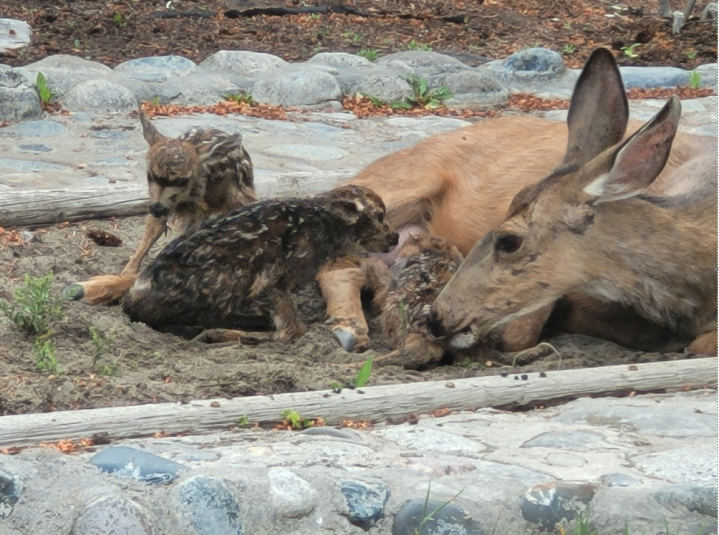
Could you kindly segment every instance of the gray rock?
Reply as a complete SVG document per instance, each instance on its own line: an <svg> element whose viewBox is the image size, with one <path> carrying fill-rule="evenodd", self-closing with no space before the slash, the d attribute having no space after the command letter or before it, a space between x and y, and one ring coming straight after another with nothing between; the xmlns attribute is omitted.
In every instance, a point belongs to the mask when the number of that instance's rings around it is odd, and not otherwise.
<svg viewBox="0 0 719 535"><path fill-rule="evenodd" d="M609 487L626 487L636 485L640 485L641 481L631 476L624 474L618 473L604 474L600 479L601 483Z"/></svg>
<svg viewBox="0 0 719 535"><path fill-rule="evenodd" d="M220 51L205 59L200 65L200 69L207 71L214 71L224 73L229 71L241 76L249 78L254 78L272 71L275 71L288 65L286 61L276 56L270 54L242 51Z"/></svg>
<svg viewBox="0 0 719 535"><path fill-rule="evenodd" d="M390 497L390 490L384 483L378 482L369 484L359 481L349 480L343 481L340 485L340 491L344 498L346 509L346 513L351 523L363 528L367 530L380 519L384 516L384 509L386 504Z"/></svg>
<svg viewBox="0 0 719 535"><path fill-rule="evenodd" d="M278 514L290 518L296 518L304 516L310 513L315 508L317 497L317 493L308 482L296 475L291 470L284 468L271 468L268 473L268 477L270 485L270 494L271 500Z"/></svg>
<svg viewBox="0 0 719 535"><path fill-rule="evenodd" d="M564 432L551 432L540 435L524 443L522 447L526 448L541 447L551 448L570 449L580 448L585 445L603 439L602 435L594 432L579 430Z"/></svg>
<svg viewBox="0 0 719 535"><path fill-rule="evenodd" d="M89 462L103 471L125 477L129 476L136 480L154 483L165 483L170 482L177 478L181 471L188 469L180 464L153 454L122 446L113 446L102 451L93 456Z"/></svg>
<svg viewBox="0 0 719 535"><path fill-rule="evenodd" d="M259 102L272 105L293 106L310 106L335 101L342 101L342 90L335 76L316 68L306 68L302 70L290 69L267 75L257 80L252 89L252 97Z"/></svg>
<svg viewBox="0 0 719 535"><path fill-rule="evenodd" d="M172 76L186 76L199 70L194 62L184 57L175 55L168 56L152 57L140 58L131 60L118 64L113 70L114 74L119 74L128 77L146 81L163 81Z"/></svg>
<svg viewBox="0 0 719 535"><path fill-rule="evenodd" d="M293 158L313 162L336 160L346 157L349 153L341 148L330 146L304 145L302 144L285 144L283 145L276 145L268 148L263 151L268 154L288 158Z"/></svg>
<svg viewBox="0 0 719 535"><path fill-rule="evenodd" d="M133 501L119 496L107 496L96 500L88 505L73 526L73 535L105 535L109 534L118 535L150 535L155 534L154 523L148 511Z"/></svg>
<svg viewBox="0 0 719 535"><path fill-rule="evenodd" d="M55 149L43 144L23 144L17 146L17 150L23 152L40 153L44 153L51 152Z"/></svg>
<svg viewBox="0 0 719 535"><path fill-rule="evenodd" d="M567 98L571 96L574 86L579 75L579 71L567 70L560 55L553 51L540 48L530 48L518 52L505 59L490 62L475 69L481 72L487 72L494 76L502 84L507 86L512 93L523 92L537 95L544 98Z"/></svg>
<svg viewBox="0 0 719 535"><path fill-rule="evenodd" d="M639 88L660 88L684 86L688 84L689 80L689 72L679 68L663 67L620 67L619 69L626 89Z"/></svg>
<svg viewBox="0 0 719 535"><path fill-rule="evenodd" d="M97 62L86 60L75 56L59 54L47 57L37 62L15 69L27 78L30 83L34 84L38 73L41 72L46 78L49 87L60 99L73 86L79 82L92 79L104 79L113 71L108 67Z"/></svg>
<svg viewBox="0 0 719 535"><path fill-rule="evenodd" d="M544 483L532 486L526 491L521 506L522 517L529 522L536 524L547 530L553 529L558 522L568 522L578 518L580 514L585 512L595 493L595 487L588 483L578 483L558 481Z"/></svg>
<svg viewBox="0 0 719 535"><path fill-rule="evenodd" d="M379 67L363 74L358 80L356 86L350 95L357 93L375 98L387 103L401 101L413 95L413 91L409 83L395 71L390 68L384 67Z"/></svg>
<svg viewBox="0 0 719 535"><path fill-rule="evenodd" d="M716 447L710 448L706 447L696 448L689 447L680 449L636 456L631 459L636 468L648 475L674 482L695 482L716 483L717 477L717 452Z"/></svg>
<svg viewBox="0 0 719 535"><path fill-rule="evenodd" d="M480 71L464 71L451 74L444 79L443 83L453 95L452 98L447 99L444 103L447 107L457 109L475 109L479 110L495 108L506 104L509 100L510 95L508 90L492 77Z"/></svg>
<svg viewBox="0 0 719 535"><path fill-rule="evenodd" d="M33 121L28 121L14 125L3 130L1 134L30 138L45 138L67 134L68 129L63 125L51 120L35 120Z"/></svg>
<svg viewBox="0 0 719 535"><path fill-rule="evenodd" d="M68 166L35 160L31 161L25 160L0 158L0 169L15 171L29 171L34 172L57 171L65 171L70 169Z"/></svg>
<svg viewBox="0 0 719 535"><path fill-rule="evenodd" d="M142 81L138 79L128 78L121 75L115 75L112 80L130 90L137 102L150 101L156 101L161 104L169 104L173 103L190 106L196 105L201 106L213 105L224 99L226 95L239 93L243 90L227 77L218 73L204 73L198 72L184 76L173 76L163 81Z"/></svg>
<svg viewBox="0 0 719 535"><path fill-rule="evenodd" d="M413 71L416 76L421 77L429 78L450 73L454 73L471 69L467 65L449 56L429 51L415 51L405 51L392 54L379 58L376 62L377 65L388 65L395 61L400 61L409 66Z"/></svg>
<svg viewBox="0 0 719 535"><path fill-rule="evenodd" d="M173 491L173 496L175 503L175 508L184 535L242 535L244 532L239 504L227 484L219 479L203 476L195 476L181 482Z"/></svg>
<svg viewBox="0 0 719 535"><path fill-rule="evenodd" d="M41 114L42 110L39 96L35 88L20 74L9 67L0 64L0 122L14 122L29 118L35 117Z"/></svg>
<svg viewBox="0 0 719 535"><path fill-rule="evenodd" d="M130 111L136 109L139 104L131 91L122 85L106 79L94 79L78 83L67 92L62 99L63 107L71 111Z"/></svg>
<svg viewBox="0 0 719 535"><path fill-rule="evenodd" d="M694 511L706 516L717 517L718 512L717 507L718 499L717 486L714 484L699 485L686 483L679 483L664 487L655 493L654 497L660 503L665 505L678 504L684 507L690 511Z"/></svg>
<svg viewBox="0 0 719 535"><path fill-rule="evenodd" d="M393 441L402 446L417 450L425 450L446 452L479 453L485 451L486 447L478 441L468 439L458 435L428 428L421 428L403 425L383 428L372 432L382 437Z"/></svg>
<svg viewBox="0 0 719 535"><path fill-rule="evenodd" d="M395 515L392 527L392 535L484 535L484 532L475 520L462 509L452 504L443 506L442 502L431 501L427 502L423 499L414 499L406 502ZM423 522L426 516L434 512L432 518Z"/></svg>
<svg viewBox="0 0 719 535"><path fill-rule="evenodd" d="M311 64L319 64L337 68L340 69L352 69L373 68L373 63L361 56L344 53L331 53L321 52L309 59L306 63Z"/></svg>
<svg viewBox="0 0 719 535"><path fill-rule="evenodd" d="M710 63L698 67L693 71L700 75L700 79L699 86L704 87L712 88L716 93L717 89L717 63Z"/></svg>
<svg viewBox="0 0 719 535"><path fill-rule="evenodd" d="M10 474L2 473L0 471L0 519L8 518L11 514L14 506L19 499L22 493L19 483Z"/></svg>

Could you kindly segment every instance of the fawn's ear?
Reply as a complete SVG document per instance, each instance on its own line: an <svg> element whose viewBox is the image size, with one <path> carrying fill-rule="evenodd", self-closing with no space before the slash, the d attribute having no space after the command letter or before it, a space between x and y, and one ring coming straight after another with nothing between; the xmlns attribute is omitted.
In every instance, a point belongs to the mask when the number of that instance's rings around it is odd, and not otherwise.
<svg viewBox="0 0 719 535"><path fill-rule="evenodd" d="M668 159L681 115L681 102L676 96L672 96L658 114L615 150L607 155L611 163L609 171L595 178L584 187L584 192L595 197L597 202L608 202L632 197L651 184L663 169Z"/></svg>
<svg viewBox="0 0 719 535"><path fill-rule="evenodd" d="M340 216L343 221L348 225L356 224L365 208L365 207L360 199L338 199L332 202L333 211Z"/></svg>
<svg viewBox="0 0 719 535"><path fill-rule="evenodd" d="M621 141L627 126L629 115L628 103L621 76L613 56L607 48L597 48L587 61L577 82L573 93L567 119L569 134L567 147L562 166L582 166L610 147Z"/></svg>
<svg viewBox="0 0 719 535"><path fill-rule="evenodd" d="M242 146L242 136L238 134L227 136L222 136L214 139L208 143L204 143L198 147L198 156L201 164L205 166L210 166L217 163L229 154Z"/></svg>
<svg viewBox="0 0 719 535"><path fill-rule="evenodd" d="M144 110L140 110L139 116L143 131L143 135L147 143L152 146L167 138L160 133L155 127L146 115Z"/></svg>

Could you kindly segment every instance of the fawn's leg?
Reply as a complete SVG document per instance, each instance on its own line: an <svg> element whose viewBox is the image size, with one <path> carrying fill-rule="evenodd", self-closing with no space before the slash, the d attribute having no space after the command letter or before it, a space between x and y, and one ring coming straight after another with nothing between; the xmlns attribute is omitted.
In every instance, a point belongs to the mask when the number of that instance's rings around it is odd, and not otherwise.
<svg viewBox="0 0 719 535"><path fill-rule="evenodd" d="M366 281L366 276L364 271L357 263L345 258L341 258L324 264L320 270L317 277L326 305L327 324L331 325L332 333L346 351L364 351L370 342L368 334L369 330L362 307L361 298L361 291Z"/></svg>
<svg viewBox="0 0 719 535"><path fill-rule="evenodd" d="M717 325L715 321L711 326L711 330L699 336L687 347L687 351L694 354L717 355L717 331L716 329Z"/></svg>
<svg viewBox="0 0 719 535"><path fill-rule="evenodd" d="M88 281L72 284L64 290L63 295L90 305L109 305L119 302L136 280L140 264L152 246L166 230L167 218L158 219L150 215L146 219L146 224L143 237L135 252L119 276L111 275L105 275L93 277Z"/></svg>
<svg viewBox="0 0 719 535"><path fill-rule="evenodd" d="M143 236L135 252L121 272L121 276L129 276L137 274L141 263L151 248L167 229L167 218L156 218L152 215L148 215L145 220L146 224Z"/></svg>
<svg viewBox="0 0 719 535"><path fill-rule="evenodd" d="M392 365L401 366L406 369L417 369L428 366L437 364L442 359L444 352L442 348L429 340L423 335L416 333L409 333L404 339L403 346L389 353L374 359L374 364L380 366L388 366Z"/></svg>

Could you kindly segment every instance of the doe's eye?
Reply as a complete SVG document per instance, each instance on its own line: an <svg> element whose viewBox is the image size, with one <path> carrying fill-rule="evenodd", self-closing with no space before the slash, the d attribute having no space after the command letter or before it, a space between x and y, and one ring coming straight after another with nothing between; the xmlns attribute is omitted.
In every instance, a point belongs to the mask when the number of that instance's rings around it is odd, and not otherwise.
<svg viewBox="0 0 719 535"><path fill-rule="evenodd" d="M495 242L495 250L499 252L508 253L512 253L517 251L520 247L522 243L522 238L519 236L511 234L503 234L498 237Z"/></svg>

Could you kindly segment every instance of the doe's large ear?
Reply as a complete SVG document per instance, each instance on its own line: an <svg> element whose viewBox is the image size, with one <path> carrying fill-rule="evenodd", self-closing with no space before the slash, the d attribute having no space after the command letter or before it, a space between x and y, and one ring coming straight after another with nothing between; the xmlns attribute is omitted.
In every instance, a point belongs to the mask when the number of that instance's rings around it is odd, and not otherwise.
<svg viewBox="0 0 719 535"><path fill-rule="evenodd" d="M583 188L585 192L597 198L597 202L607 202L632 197L651 184L663 169L668 159L681 115L681 104L678 97L672 96L659 113L619 147L609 157L614 161L608 172L596 178Z"/></svg>
<svg viewBox="0 0 719 535"><path fill-rule="evenodd" d="M143 131L143 135L147 143L152 146L166 139L156 128L146 115L144 110L140 109L139 116L140 120Z"/></svg>
<svg viewBox="0 0 719 535"><path fill-rule="evenodd" d="M612 53L605 48L598 48L591 55L584 67L575 87L567 117L569 133L568 143L562 166L575 165L582 166L608 148L621 141L626 129L629 116L628 102L620 74Z"/></svg>

